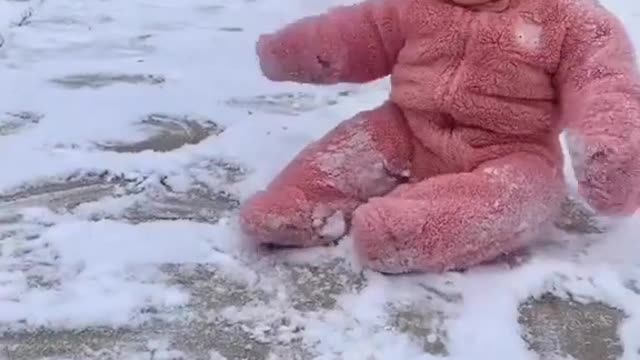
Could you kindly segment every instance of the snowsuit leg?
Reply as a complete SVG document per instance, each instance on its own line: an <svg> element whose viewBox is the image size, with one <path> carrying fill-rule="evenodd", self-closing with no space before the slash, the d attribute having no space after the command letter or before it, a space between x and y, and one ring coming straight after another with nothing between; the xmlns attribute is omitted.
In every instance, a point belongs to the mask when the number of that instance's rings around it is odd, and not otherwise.
<svg viewBox="0 0 640 360"><path fill-rule="evenodd" d="M413 144L413 139L402 114L396 106L389 102L376 109L362 112L340 124L318 141L303 149L266 189L253 196L242 208L240 217L243 231L251 241L263 244L304 247L328 243L338 239L347 233L352 213L357 207L372 197L385 195L397 186L410 169Z"/></svg>
<svg viewBox="0 0 640 360"><path fill-rule="evenodd" d="M521 248L531 243L545 226L551 222L558 212L564 195L564 185L561 164L555 164L540 156L528 153L516 153L505 157L485 163L472 172L440 175L414 184L405 184L386 196L372 199L355 211L353 221L353 235L356 252L367 267L386 273L459 270L476 265Z"/></svg>

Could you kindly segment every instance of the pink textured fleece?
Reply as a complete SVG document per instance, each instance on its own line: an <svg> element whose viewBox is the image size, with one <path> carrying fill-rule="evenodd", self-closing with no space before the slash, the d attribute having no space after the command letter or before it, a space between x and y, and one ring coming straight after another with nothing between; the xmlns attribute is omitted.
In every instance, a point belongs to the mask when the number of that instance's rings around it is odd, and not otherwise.
<svg viewBox="0 0 640 360"><path fill-rule="evenodd" d="M334 8L326 14L304 18L273 34L261 36L257 47L261 68L269 80L321 84L344 82L362 83L391 75L392 88L389 101L376 109L363 112L346 121L300 153L265 190L257 194L244 205L240 216L245 234L259 243L310 247L338 239L352 229L356 249L365 264L381 272L440 271L470 267L528 245L556 215L565 190L558 133L566 128L570 131L573 146L581 156L575 160L581 193L594 208L606 215L629 215L637 209L640 197L640 83L633 48L621 22L594 0L490 0L462 7L449 0L369 0L358 4Z"/></svg>

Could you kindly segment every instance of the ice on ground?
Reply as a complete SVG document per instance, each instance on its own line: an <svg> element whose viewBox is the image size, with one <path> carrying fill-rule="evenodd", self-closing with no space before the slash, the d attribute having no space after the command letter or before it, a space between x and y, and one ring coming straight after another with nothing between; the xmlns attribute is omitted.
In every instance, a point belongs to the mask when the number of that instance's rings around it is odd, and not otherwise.
<svg viewBox="0 0 640 360"><path fill-rule="evenodd" d="M255 253L238 236L236 216L238 204L263 186L303 147L357 112L377 105L386 98L389 84L384 80L365 85L312 86L269 82L260 76L253 48L257 35L297 18L352 1L259 0L255 1L189 0L174 3L142 0L73 1L69 0L0 1L0 205L0 358L17 359L354 359L478 359L478 354L491 359L637 359L640 355L640 249L638 216L611 229L574 202L567 202L558 223L560 238L536 248L521 264L501 263L483 266L466 272L389 277L363 270L353 258L350 238L330 247L274 253ZM635 41L640 39L639 6L620 0L607 0L603 3L622 17ZM323 229L331 236L345 230L339 215Z"/></svg>

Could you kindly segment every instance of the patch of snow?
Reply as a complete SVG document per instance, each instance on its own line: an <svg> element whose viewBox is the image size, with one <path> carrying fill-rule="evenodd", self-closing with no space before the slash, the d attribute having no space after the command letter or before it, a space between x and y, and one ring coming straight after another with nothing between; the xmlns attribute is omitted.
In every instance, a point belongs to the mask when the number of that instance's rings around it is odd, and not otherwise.
<svg viewBox="0 0 640 360"><path fill-rule="evenodd" d="M343 215L341 211L338 211L326 219L326 223L324 225L320 230L320 235L329 238L333 239L337 239L344 235L346 231L346 223Z"/></svg>
<svg viewBox="0 0 640 360"><path fill-rule="evenodd" d="M161 222L132 225L114 221L91 222L67 220L47 229L37 238L24 245L21 240L10 237L4 240L3 255L0 259L0 273L3 279L0 283L0 324L17 322L30 326L74 327L96 325L122 326L136 323L145 319L141 311L149 307L168 308L183 306L189 299L189 294L176 287L158 283L163 277L153 266L176 263L210 263L225 265L222 272L231 271L235 277L240 275L232 269L239 266L233 258L216 250L229 248L232 238L215 236L219 231L216 226L195 224L185 221ZM44 276L43 280L59 283L51 288L32 287L28 285L28 276ZM45 263L43 274L15 270L26 263Z"/></svg>

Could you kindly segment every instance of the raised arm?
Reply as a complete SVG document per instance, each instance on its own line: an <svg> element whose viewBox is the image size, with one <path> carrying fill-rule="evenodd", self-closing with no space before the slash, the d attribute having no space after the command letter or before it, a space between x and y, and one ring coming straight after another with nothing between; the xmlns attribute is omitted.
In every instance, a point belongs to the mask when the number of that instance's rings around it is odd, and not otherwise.
<svg viewBox="0 0 640 360"><path fill-rule="evenodd" d="M568 26L563 47L561 64L555 80L559 90L562 115L566 122L573 145L579 147L580 159L573 159L581 194L594 209L605 215L628 215L638 207L640 186L640 80L633 46L622 23L613 14L594 2L572 2L567 11Z"/></svg>
<svg viewBox="0 0 640 360"><path fill-rule="evenodd" d="M404 44L404 38L401 25L402 7L408 1L402 0L368 0L355 5L337 7L322 15L307 17L297 21L272 34L262 35L258 41L257 48L262 70L266 77L275 81L291 81L303 83L330 84L341 82L364 83L389 75L398 53Z"/></svg>

